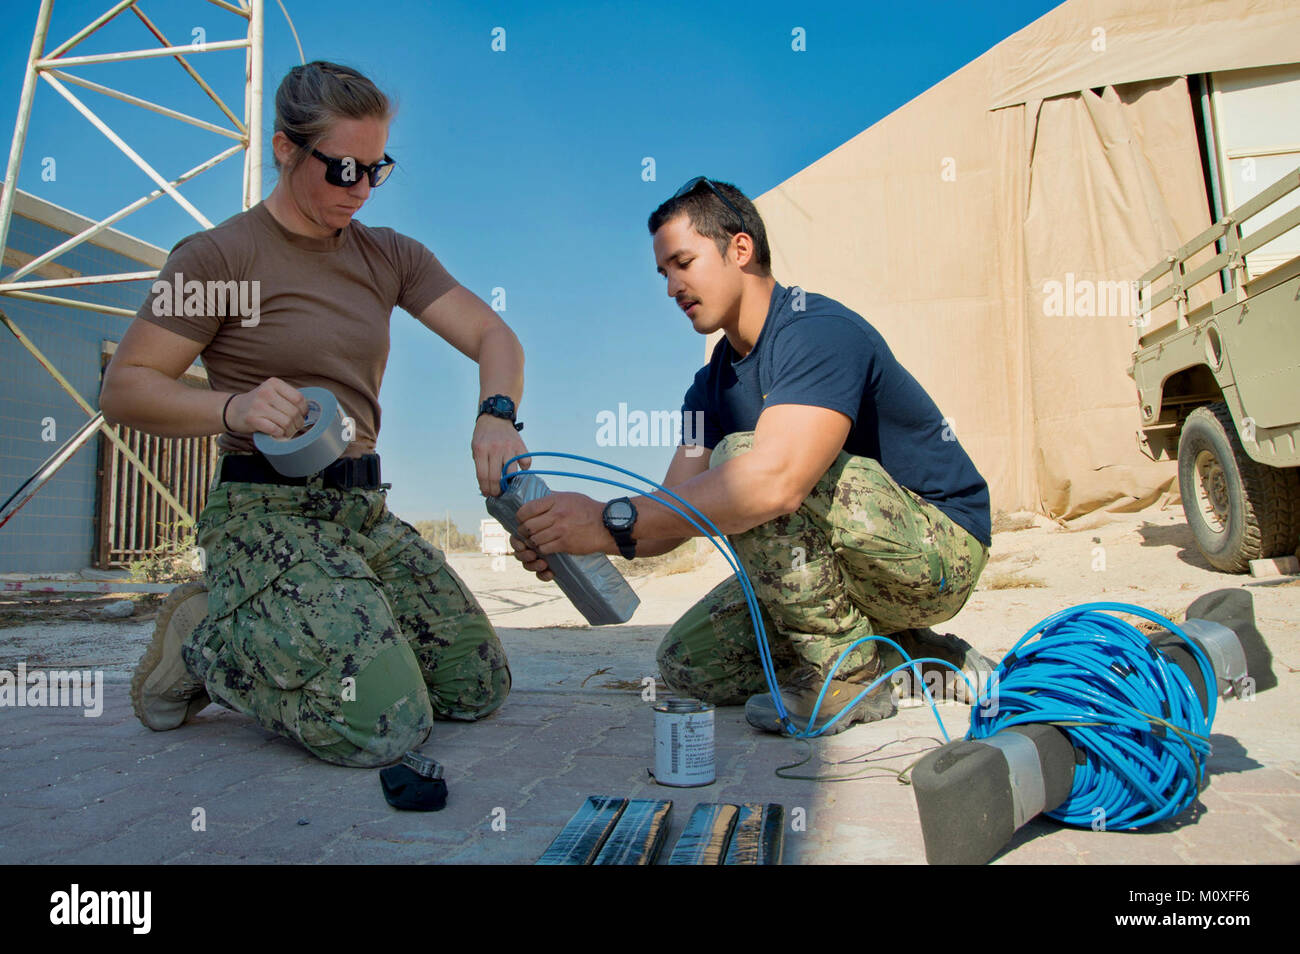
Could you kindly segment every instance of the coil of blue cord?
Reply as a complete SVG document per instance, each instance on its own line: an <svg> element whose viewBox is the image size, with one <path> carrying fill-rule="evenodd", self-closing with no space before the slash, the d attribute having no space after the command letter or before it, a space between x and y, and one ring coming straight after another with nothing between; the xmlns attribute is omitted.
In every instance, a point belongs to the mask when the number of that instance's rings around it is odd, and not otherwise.
<svg viewBox="0 0 1300 954"><path fill-rule="evenodd" d="M1210 732L1216 709L1216 681L1206 654L1171 621L1153 612L1130 604L1100 602L1084 604L1056 613L1028 631L1001 662L972 712L968 740L985 738L1014 725L1045 723L1057 726L1083 755L1084 762L1076 766L1071 792L1062 805L1046 814L1064 823L1080 827L1137 828L1174 817L1190 806L1205 783ZM1185 672L1151 645L1149 637L1115 613L1134 615L1161 625L1183 640L1205 676L1207 703L1204 707Z"/></svg>

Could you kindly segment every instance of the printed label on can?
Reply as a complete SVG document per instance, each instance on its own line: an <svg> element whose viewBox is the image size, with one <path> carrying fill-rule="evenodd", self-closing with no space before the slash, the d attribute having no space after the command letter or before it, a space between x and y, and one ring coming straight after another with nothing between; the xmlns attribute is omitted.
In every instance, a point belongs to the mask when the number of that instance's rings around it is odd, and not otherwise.
<svg viewBox="0 0 1300 954"><path fill-rule="evenodd" d="M715 782L714 725L714 707L710 704L688 699L669 699L655 707L655 779L661 784L680 787L691 787L707 785Z"/></svg>

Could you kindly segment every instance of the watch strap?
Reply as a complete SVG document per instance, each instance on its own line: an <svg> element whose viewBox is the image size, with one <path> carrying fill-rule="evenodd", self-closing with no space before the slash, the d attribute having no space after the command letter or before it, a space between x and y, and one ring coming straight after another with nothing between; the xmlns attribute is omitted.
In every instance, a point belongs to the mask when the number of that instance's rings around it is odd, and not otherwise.
<svg viewBox="0 0 1300 954"><path fill-rule="evenodd" d="M633 538L630 529L621 531L610 531L622 556L626 559L631 560L635 558L636 552L636 542Z"/></svg>
<svg viewBox="0 0 1300 954"><path fill-rule="evenodd" d="M629 561L635 557L636 549L636 542L632 536L632 530L636 523L637 517L636 509L627 497L615 499L606 504L605 510L602 514L602 522L614 540L622 556ZM618 528L611 526L611 519L608 512L612 505L620 502L626 504L631 512L630 522L626 527Z"/></svg>
<svg viewBox="0 0 1300 954"><path fill-rule="evenodd" d="M516 420L515 416L517 411L515 403L508 395L496 394L488 397L480 404L477 418L487 414L511 422L517 432L522 431L524 424ZM509 414L501 413L492 406L498 398L509 403L510 409Z"/></svg>

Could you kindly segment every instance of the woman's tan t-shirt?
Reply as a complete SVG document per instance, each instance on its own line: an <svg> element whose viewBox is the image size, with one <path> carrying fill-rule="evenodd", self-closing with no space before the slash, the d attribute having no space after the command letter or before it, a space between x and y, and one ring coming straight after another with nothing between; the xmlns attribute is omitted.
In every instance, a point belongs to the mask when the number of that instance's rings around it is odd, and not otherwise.
<svg viewBox="0 0 1300 954"><path fill-rule="evenodd" d="M370 228L355 221L330 238L310 238L286 231L261 203L211 229L185 237L172 250L137 317L205 345L201 355L213 391L248 392L272 376L299 388L313 386L329 388L356 425L346 456L355 457L374 450L380 423L378 396L389 352L389 318L396 305L416 316L457 284L426 246L389 228ZM251 437L222 434L219 445L224 452L247 453L254 451Z"/></svg>

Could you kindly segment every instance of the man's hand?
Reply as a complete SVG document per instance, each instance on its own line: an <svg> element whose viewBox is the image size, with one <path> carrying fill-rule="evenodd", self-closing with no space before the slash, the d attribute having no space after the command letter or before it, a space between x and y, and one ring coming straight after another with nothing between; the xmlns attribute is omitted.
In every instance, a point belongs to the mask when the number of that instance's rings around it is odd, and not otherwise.
<svg viewBox="0 0 1300 954"><path fill-rule="evenodd" d="M261 432L280 439L292 438L303 426L308 409L308 402L299 390L277 378L271 377L251 391L240 394L230 400L225 419L232 432L246 434Z"/></svg>
<svg viewBox="0 0 1300 954"><path fill-rule="evenodd" d="M517 514L520 528L535 554L567 553L574 555L615 552L613 539L603 522L604 504L584 495L575 493L553 493L522 505Z"/></svg>
<svg viewBox="0 0 1300 954"><path fill-rule="evenodd" d="M500 481L504 462L517 455L527 453L527 449L513 424L506 419L484 414L478 418L472 440L471 447L480 489L484 496L499 496L501 492ZM532 460L525 458L511 465L510 473L529 468Z"/></svg>

